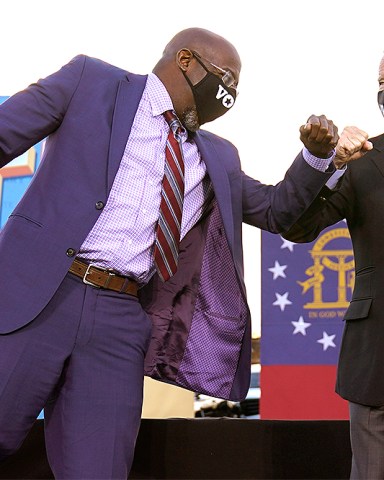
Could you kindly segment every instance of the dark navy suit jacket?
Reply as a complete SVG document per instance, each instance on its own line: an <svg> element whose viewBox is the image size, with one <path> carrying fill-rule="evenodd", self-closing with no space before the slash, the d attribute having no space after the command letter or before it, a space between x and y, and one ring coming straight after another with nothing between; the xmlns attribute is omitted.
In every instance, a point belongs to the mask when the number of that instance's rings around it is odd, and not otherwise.
<svg viewBox="0 0 384 480"><path fill-rule="evenodd" d="M80 55L55 73L13 96L0 106L0 168L42 139L47 138L43 159L26 192L0 233L0 333L11 332L32 321L49 302L65 276L77 252L100 214L100 202L105 204L121 160L134 118L146 81L146 76L132 74L96 59ZM164 285L155 277L140 293L141 302L153 320L153 335L146 361L146 373L152 377L223 398L240 399L246 394L249 382L251 328L243 278L242 221L270 231L279 232L289 229L312 202L332 173L322 173L311 168L300 154L288 171L283 181L276 186L264 185L242 173L238 152L231 143L209 132L199 131L194 137L210 176L215 194L215 201L211 213L195 226L182 241L178 273ZM279 158L261 159L275 164ZM278 155L284 155L283 148L278 148Z"/></svg>
<svg viewBox="0 0 384 480"><path fill-rule="evenodd" d="M351 301L344 317L345 323L338 365L336 391L344 398L355 403L371 406L384 406L384 326L383 319L384 297L382 291L384 283L384 250L382 245L384 218L384 134L371 139L374 148L361 159L351 162L338 187L331 194L326 203L316 200L301 219L292 228L285 236L296 242L308 242L314 240L324 228L346 218L353 245L355 266L355 282Z"/></svg>

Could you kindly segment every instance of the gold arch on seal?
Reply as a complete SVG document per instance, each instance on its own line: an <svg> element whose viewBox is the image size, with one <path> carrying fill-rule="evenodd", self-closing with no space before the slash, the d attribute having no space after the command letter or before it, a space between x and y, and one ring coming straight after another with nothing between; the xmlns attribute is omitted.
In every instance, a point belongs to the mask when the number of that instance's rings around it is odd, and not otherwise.
<svg viewBox="0 0 384 480"><path fill-rule="evenodd" d="M305 272L309 278L303 281L296 282L303 287L302 294L306 293L309 289L313 288L313 301L304 305L304 308L308 309L315 308L319 309L324 308L344 308L348 307L347 293L348 289L352 292L354 285L354 267L353 250L334 250L326 248L329 242L338 238L350 238L349 232L347 228L336 228L322 234L309 252L313 260L313 264ZM326 280L326 269L338 272L337 300L329 302L323 301L323 285Z"/></svg>

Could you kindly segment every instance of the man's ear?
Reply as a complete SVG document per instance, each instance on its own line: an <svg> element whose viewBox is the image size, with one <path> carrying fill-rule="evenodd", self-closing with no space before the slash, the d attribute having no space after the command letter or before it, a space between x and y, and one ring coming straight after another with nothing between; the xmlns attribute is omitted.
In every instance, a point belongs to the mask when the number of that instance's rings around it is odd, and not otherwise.
<svg viewBox="0 0 384 480"><path fill-rule="evenodd" d="M188 49L187 48L183 48L178 51L176 55L176 62L180 69L184 72L188 70L191 61L193 57L193 53Z"/></svg>

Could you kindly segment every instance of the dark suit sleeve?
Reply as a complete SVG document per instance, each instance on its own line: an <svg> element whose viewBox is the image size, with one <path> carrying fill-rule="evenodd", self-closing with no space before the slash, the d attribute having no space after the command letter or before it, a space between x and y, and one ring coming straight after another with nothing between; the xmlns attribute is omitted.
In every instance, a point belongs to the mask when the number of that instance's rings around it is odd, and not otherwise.
<svg viewBox="0 0 384 480"><path fill-rule="evenodd" d="M299 219L321 193L325 184L335 171L331 169L326 173L314 169L306 162L300 153L286 173L284 179L276 185L265 185L245 175L242 182L243 194L243 218L244 222L275 233L280 233L289 230Z"/></svg>
<svg viewBox="0 0 384 480"><path fill-rule="evenodd" d="M6 100L0 107L0 168L56 130L63 120L66 111L73 95L79 83L85 63L86 56L79 55L57 72L33 84Z"/></svg>
<svg viewBox="0 0 384 480"><path fill-rule="evenodd" d="M340 221L340 220L352 218L354 202L354 191L351 185L352 184L350 170L347 170L345 174L342 176L336 189L331 191L327 187L323 187L320 193L305 212L293 226L287 231L282 233L283 237L296 243L301 243L310 242L317 238L323 229Z"/></svg>

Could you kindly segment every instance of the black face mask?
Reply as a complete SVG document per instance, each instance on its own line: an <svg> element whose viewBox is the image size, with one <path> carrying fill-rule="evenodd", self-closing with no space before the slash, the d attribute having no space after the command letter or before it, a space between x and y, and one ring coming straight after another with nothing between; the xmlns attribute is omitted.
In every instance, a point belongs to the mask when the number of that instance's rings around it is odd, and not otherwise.
<svg viewBox="0 0 384 480"><path fill-rule="evenodd" d="M184 71L182 71L192 91L194 97L200 125L211 121L221 116L229 110L234 105L237 93L235 88L225 86L221 79L207 69L200 59L195 56L196 59L207 73L203 79L195 85L193 85Z"/></svg>
<svg viewBox="0 0 384 480"><path fill-rule="evenodd" d="M377 99L380 110L383 116L384 116L384 91L379 91L378 94L378 99Z"/></svg>

